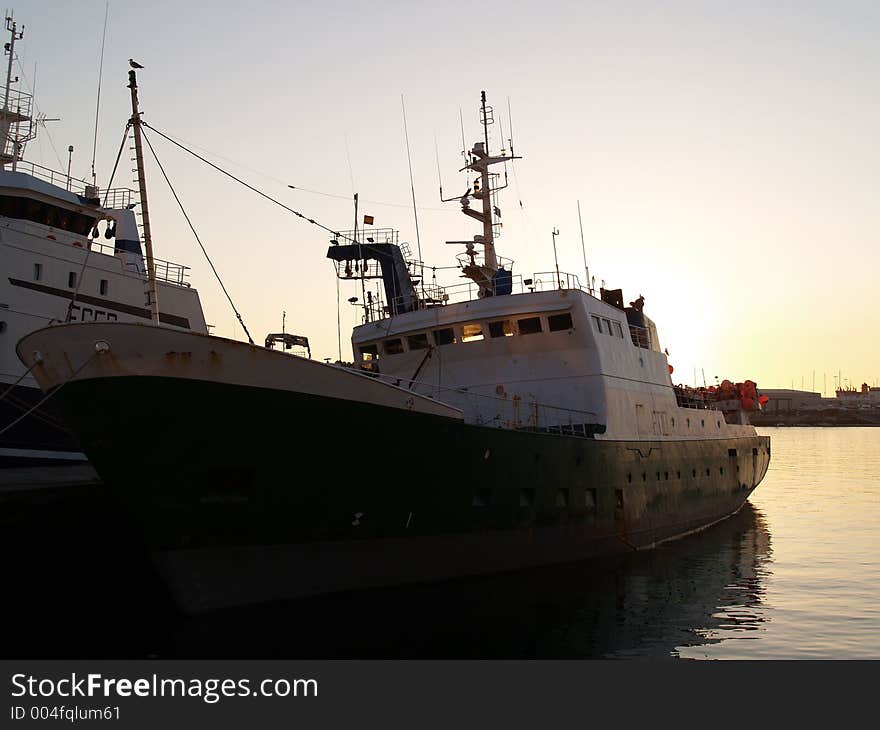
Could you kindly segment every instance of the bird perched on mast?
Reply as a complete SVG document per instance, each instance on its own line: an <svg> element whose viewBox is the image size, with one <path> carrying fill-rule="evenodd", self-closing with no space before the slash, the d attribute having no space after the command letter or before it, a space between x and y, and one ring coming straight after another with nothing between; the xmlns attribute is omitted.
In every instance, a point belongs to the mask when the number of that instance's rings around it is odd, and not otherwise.
<svg viewBox="0 0 880 730"><path fill-rule="evenodd" d="M143 69L144 67L142 65L130 58L129 61L131 68L136 69Z"/></svg>

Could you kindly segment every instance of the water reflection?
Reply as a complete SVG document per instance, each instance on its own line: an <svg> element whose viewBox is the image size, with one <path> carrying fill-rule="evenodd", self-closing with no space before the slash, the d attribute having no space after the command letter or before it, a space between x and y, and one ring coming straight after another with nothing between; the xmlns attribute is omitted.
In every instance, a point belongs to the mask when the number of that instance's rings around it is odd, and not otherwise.
<svg viewBox="0 0 880 730"><path fill-rule="evenodd" d="M580 564L432 586L370 592L280 604L259 609L239 609L181 622L155 651L161 656L336 657L481 658L510 657L667 657L688 654L688 647L701 647L735 637L740 638L759 632L765 619L761 608L765 589L763 584L771 554L769 532L763 516L749 504L739 514L698 536L620 560Z"/></svg>
<svg viewBox="0 0 880 730"><path fill-rule="evenodd" d="M5 504L4 515L18 515L2 530L0 568L5 584L12 588L2 606L4 625L12 628L4 642L4 657L294 657L452 658L704 656L716 643L758 635L766 618L763 605L771 552L769 531L762 514L748 503L740 513L699 535L646 552L621 558L414 588L371 591L231 610L200 617L183 617L173 609L145 556L127 543L125 526L107 512L101 497L78 495L75 506L60 498L21 506L18 514Z"/></svg>

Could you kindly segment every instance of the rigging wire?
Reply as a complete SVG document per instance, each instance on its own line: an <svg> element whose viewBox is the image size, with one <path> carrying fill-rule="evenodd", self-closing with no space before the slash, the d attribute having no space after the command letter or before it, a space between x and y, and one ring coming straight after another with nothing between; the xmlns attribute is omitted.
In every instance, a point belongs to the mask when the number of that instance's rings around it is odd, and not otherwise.
<svg viewBox="0 0 880 730"><path fill-rule="evenodd" d="M158 157L148 137L143 133L143 137L149 148L184 217L195 237L202 251L221 287L231 307L248 338L250 344L253 346L254 342L247 328L241 315L235 305L219 274L205 248L178 195ZM144 123L143 126L149 126ZM160 134L157 130L153 130Z"/></svg>
<svg viewBox="0 0 880 730"><path fill-rule="evenodd" d="M355 238L345 235L294 209L220 167L154 127L142 120L141 126L149 129L181 149L203 162L207 165L285 210L321 229L331 234L336 240L341 239L345 240L360 247L378 253L382 252L368 244L362 243Z"/></svg>
<svg viewBox="0 0 880 730"><path fill-rule="evenodd" d="M183 138L166 133L165 135L168 139L202 152L260 176L286 186L295 190L333 199L351 201L351 195L332 193L305 187L290 185L284 180L203 147ZM411 208L411 204L364 199L360 202L372 205L406 209ZM427 211L455 213L448 208L423 206L419 206L419 210ZM355 187L347 138L346 139L346 152L348 160L352 191Z"/></svg>
<svg viewBox="0 0 880 730"><path fill-rule="evenodd" d="M89 245L86 252L79 275L76 282L76 286L70 301L64 322L71 322L72 312L74 306L84 279L84 275L91 252L93 246ZM127 140L131 125L131 121L126 124L123 136L114 166L106 189L103 208L108 202L109 192L118 167L119 162Z"/></svg>
<svg viewBox="0 0 880 730"><path fill-rule="evenodd" d="M337 231L328 227L292 208L213 163L157 129L146 122L142 122L142 126L149 129L181 149L200 160L209 166L278 206L316 226L338 238L342 238L356 244L356 240L344 235Z"/></svg>
<svg viewBox="0 0 880 730"><path fill-rule="evenodd" d="M418 214L417 210L412 167L405 106L403 93L401 99L406 145L409 173L411 185L412 203L419 262L423 261L418 220ZM420 282L422 289L422 295L424 298L424 265L422 263L420 275Z"/></svg>
<svg viewBox="0 0 880 730"><path fill-rule="evenodd" d="M62 383L45 394L37 403L24 413L9 424L0 430L0 437L6 433L32 413L37 410L47 401L78 375L101 351L96 350L71 374L69 378Z"/></svg>
<svg viewBox="0 0 880 730"><path fill-rule="evenodd" d="M93 141L93 148L91 164L92 184L96 184L96 178L95 165L97 144L100 106L104 56L109 10L109 0L106 1L105 12L99 68L99 76L97 90L94 136Z"/></svg>

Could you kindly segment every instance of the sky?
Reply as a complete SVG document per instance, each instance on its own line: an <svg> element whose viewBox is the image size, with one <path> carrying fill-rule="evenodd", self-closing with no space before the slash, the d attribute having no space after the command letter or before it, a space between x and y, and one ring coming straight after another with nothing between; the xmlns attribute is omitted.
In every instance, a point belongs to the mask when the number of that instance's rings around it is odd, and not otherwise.
<svg viewBox="0 0 880 730"><path fill-rule="evenodd" d="M679 382L753 379L761 386L833 390L839 372L845 385L880 384L880 319L874 299L880 266L878 185L880 170L880 4L873 2L525 2L488 0L475 5L345 0L231 3L110 0L95 161L99 184L106 187L130 108L127 75L130 56L147 67L138 74L144 120L332 230L352 227L354 191L377 226L394 228L417 250L401 99L405 100L422 254L429 265L450 266L459 250L444 242L472 238L479 225L438 200L438 161L446 194L463 192L461 118L468 146L479 139L478 96L485 89L496 116L489 142L496 151L512 129L515 151L521 157L500 200L504 229L496 247L522 277L553 269L552 228L557 227L560 267L585 279L577 207L580 200L588 266L597 283L624 290L625 302L643 294ZM333 267L325 257L328 235L212 171L153 134L155 149L256 342L281 327L309 337L314 357L337 357L337 289ZM25 158L65 170L67 145L74 145L73 174L90 176L105 1L35 1L14 9L26 35L19 47L21 69L47 121ZM187 264L215 334L245 337L153 161L148 159L148 191L156 257ZM343 357L350 360L349 335L360 313L346 302L360 287L341 282ZM126 160L113 186L135 186ZM437 283L458 284L454 271L445 271Z"/></svg>

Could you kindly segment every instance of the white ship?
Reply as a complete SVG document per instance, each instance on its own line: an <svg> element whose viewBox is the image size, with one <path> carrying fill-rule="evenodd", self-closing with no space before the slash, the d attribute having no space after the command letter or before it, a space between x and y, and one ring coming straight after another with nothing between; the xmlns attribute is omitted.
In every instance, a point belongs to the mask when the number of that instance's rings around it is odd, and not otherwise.
<svg viewBox="0 0 880 730"><path fill-rule="evenodd" d="M154 286L149 280L150 256L143 253L140 231L143 224L139 193L126 188L101 190L94 184L25 160L25 145L36 137L38 126L32 95L23 91L15 74L16 46L24 36L13 17L7 17L7 71L0 112L0 467L86 461L76 440L60 420L51 403L31 411L43 396L36 382L15 355L15 345L25 334L54 322L150 322L157 317L161 326L206 334L206 326L197 291L187 282L188 267L153 258ZM129 153L127 140L121 150L125 169Z"/></svg>

